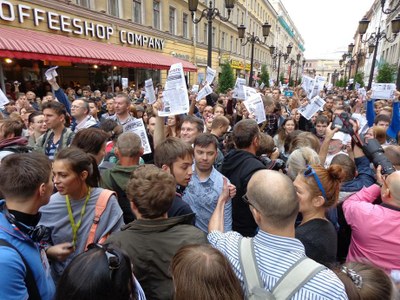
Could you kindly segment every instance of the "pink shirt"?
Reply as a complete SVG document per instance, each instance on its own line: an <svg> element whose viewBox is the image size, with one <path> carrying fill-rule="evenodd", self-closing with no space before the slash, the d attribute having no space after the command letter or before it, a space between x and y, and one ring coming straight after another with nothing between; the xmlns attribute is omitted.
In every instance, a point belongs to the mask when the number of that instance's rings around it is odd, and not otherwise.
<svg viewBox="0 0 400 300"><path fill-rule="evenodd" d="M343 208L345 217L352 230L352 236L347 261L368 262L382 268L388 272L393 269L400 270L400 211L395 209L388 208L381 205L375 205L371 203L378 198L380 194L380 186L373 185L354 194L344 201Z"/></svg>

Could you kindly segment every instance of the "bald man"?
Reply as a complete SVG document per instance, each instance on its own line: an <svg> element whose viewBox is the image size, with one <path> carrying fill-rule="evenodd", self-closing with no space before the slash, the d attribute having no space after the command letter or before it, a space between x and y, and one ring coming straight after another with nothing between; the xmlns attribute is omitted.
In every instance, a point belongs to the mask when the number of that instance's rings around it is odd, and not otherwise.
<svg viewBox="0 0 400 300"><path fill-rule="evenodd" d="M282 276L305 256L304 246L295 236L294 224L299 210L299 205L294 187L289 177L279 172L270 170L259 170L253 174L247 186L247 192L242 199L249 204L252 215L259 228L258 234L252 239L256 261L264 289L271 291ZM239 244L243 237L237 232L232 231L223 233L224 223L224 207L229 195L228 187L224 184L224 189L209 223L208 241L228 258L247 295L249 294L246 287L239 257ZM343 284L331 270L323 267L313 275L296 291L290 299L304 299L305 295L309 299L347 299L346 293ZM273 182L273 184L264 184L268 182Z"/></svg>
<svg viewBox="0 0 400 300"><path fill-rule="evenodd" d="M343 210L347 223L351 226L352 232L352 236L347 261L351 261L368 262L381 268L388 272L392 270L400 270L400 228L399 224L400 216L400 171L396 171L385 178L381 173L381 169L379 166L376 173L377 179L377 183L354 194L347 199L343 204ZM382 203L378 205L372 204L381 195Z"/></svg>

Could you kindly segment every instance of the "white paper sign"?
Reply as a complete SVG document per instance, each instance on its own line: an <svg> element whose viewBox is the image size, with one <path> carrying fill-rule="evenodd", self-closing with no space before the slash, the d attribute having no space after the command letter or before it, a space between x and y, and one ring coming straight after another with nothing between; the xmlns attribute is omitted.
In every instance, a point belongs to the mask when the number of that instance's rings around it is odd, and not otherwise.
<svg viewBox="0 0 400 300"><path fill-rule="evenodd" d="M352 118L356 119L358 121L359 125L359 129L358 134L363 134L367 131L369 127L368 126L368 122L366 118L366 117L358 113L353 113L352 116Z"/></svg>
<svg viewBox="0 0 400 300"><path fill-rule="evenodd" d="M46 70L45 74L46 78L46 80L49 80L53 79L58 76L58 75L56 71L56 69L59 67L57 66L53 67L52 67L47 70Z"/></svg>
<svg viewBox="0 0 400 300"><path fill-rule="evenodd" d="M156 100L156 97L153 82L151 78L145 81L145 86L146 96L145 96L148 101L149 104L153 104Z"/></svg>
<svg viewBox="0 0 400 300"><path fill-rule="evenodd" d="M208 95L212 93L213 90L212 89L209 85L208 82L199 92L196 98L196 101L199 101L204 98Z"/></svg>
<svg viewBox="0 0 400 300"><path fill-rule="evenodd" d="M266 117L263 102L260 94L258 93L257 93L252 95L245 101L243 103L248 111L248 112L254 116L257 123L258 124L263 123L266 119Z"/></svg>
<svg viewBox="0 0 400 300"><path fill-rule="evenodd" d="M317 96L313 98L311 103L305 106L298 109L299 113L308 120L310 120L315 113L322 108L325 104L325 102L321 97Z"/></svg>
<svg viewBox="0 0 400 300"><path fill-rule="evenodd" d="M159 116L167 116L188 113L189 109L189 100L187 88L185 78L184 76L182 63L176 63L178 64L173 64L170 68L163 93L163 109L159 111Z"/></svg>
<svg viewBox="0 0 400 300"><path fill-rule="evenodd" d="M9 100L0 88L0 107L4 107L5 105L9 103Z"/></svg>
<svg viewBox="0 0 400 300"><path fill-rule="evenodd" d="M232 95L233 98L240 99L245 99L244 91L242 87L246 85L246 80L243 78L237 78L236 81L234 89Z"/></svg>
<svg viewBox="0 0 400 300"><path fill-rule="evenodd" d="M303 75L302 78L302 82L301 86L303 89L307 94L308 96L311 93L314 86L314 79L308 76Z"/></svg>
<svg viewBox="0 0 400 300"><path fill-rule="evenodd" d="M123 88L128 88L128 78L121 78L122 88L125 89Z"/></svg>
<svg viewBox="0 0 400 300"><path fill-rule="evenodd" d="M253 95L257 94L257 90L254 88L246 86L242 86L244 93L244 97L245 97L244 99L246 100L252 96Z"/></svg>
<svg viewBox="0 0 400 300"><path fill-rule="evenodd" d="M263 81L259 87L260 91L261 90L265 87L265 83Z"/></svg>
<svg viewBox="0 0 400 300"><path fill-rule="evenodd" d="M394 99L394 97L396 89L396 85L393 83L373 83L371 88L372 92L371 98L374 99Z"/></svg>
<svg viewBox="0 0 400 300"><path fill-rule="evenodd" d="M138 135L141 139L142 146L144 149L144 154L152 153L151 149L146 131L146 129L143 122L143 119L139 118L140 119L134 119L131 121L124 124L123 127L124 132L132 132Z"/></svg>
<svg viewBox="0 0 400 300"><path fill-rule="evenodd" d="M207 66L206 75L206 80L207 84L211 85L211 84L214 80L216 72L216 70L212 69L211 68Z"/></svg>
<svg viewBox="0 0 400 300"><path fill-rule="evenodd" d="M358 88L358 93L362 100L364 101L366 97L366 89L364 88L360 88L359 90Z"/></svg>
<svg viewBox="0 0 400 300"><path fill-rule="evenodd" d="M318 95L320 91L322 91L324 87L325 79L325 77L320 76L316 76L314 80L314 84L311 91L308 95L307 97L310 99L311 99Z"/></svg>
<svg viewBox="0 0 400 300"><path fill-rule="evenodd" d="M191 92L194 93L198 93L199 91L199 85L193 85L192 88Z"/></svg>

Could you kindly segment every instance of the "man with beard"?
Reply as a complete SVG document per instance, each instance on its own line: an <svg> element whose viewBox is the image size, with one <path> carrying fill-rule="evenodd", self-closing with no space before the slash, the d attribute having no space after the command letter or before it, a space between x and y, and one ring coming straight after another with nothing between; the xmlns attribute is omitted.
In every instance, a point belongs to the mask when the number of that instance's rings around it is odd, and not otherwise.
<svg viewBox="0 0 400 300"><path fill-rule="evenodd" d="M228 182L224 183L224 176L214 168L214 164L217 154L217 140L212 134L204 133L197 136L194 142L194 158L195 162L192 167L193 174L189 183L184 192L183 199L192 209L196 214L196 220L195 225L204 232L208 232L208 224L211 216L216 206L223 189L224 184L228 184L231 198L236 194L236 187ZM232 228L232 206L230 201L225 205L224 218L224 230L229 232Z"/></svg>

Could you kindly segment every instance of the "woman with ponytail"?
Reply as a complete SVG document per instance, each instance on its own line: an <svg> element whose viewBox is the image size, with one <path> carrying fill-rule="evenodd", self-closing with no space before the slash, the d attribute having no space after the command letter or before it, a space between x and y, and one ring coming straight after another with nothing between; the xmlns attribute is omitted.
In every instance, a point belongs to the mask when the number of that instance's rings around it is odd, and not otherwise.
<svg viewBox="0 0 400 300"><path fill-rule="evenodd" d="M327 169L318 165L313 165L307 167L303 173L299 173L294 182L300 207L299 211L302 215L302 220L300 224L296 229L296 237L305 245L306 255L320 263L327 265L333 264L336 260L337 244L337 234L334 226L326 217L326 213L327 209L333 207L337 204L341 182L343 178L342 168L338 165L332 165Z"/></svg>
<svg viewBox="0 0 400 300"><path fill-rule="evenodd" d="M120 229L123 224L122 211L119 206L116 196L112 192L98 187L100 176L95 157L75 147L62 149L56 156L53 165L53 181L58 192L52 195L49 204L41 208L41 224L51 228L51 237L50 244L46 251L47 256L51 260L52 276L57 281L70 261L77 255L85 251L88 244L101 242L111 233ZM100 206L104 208L99 210Z"/></svg>

